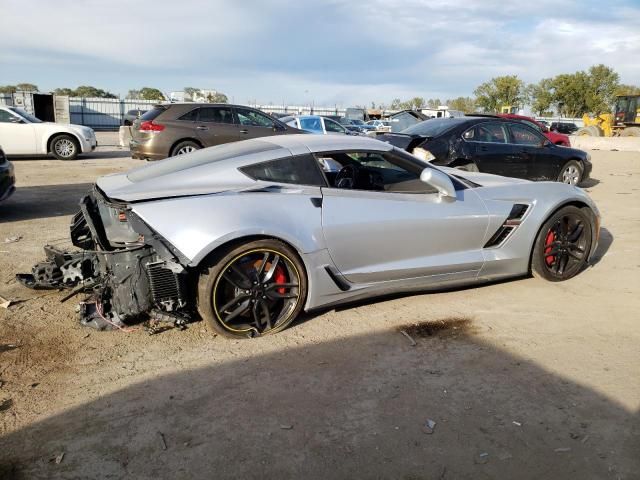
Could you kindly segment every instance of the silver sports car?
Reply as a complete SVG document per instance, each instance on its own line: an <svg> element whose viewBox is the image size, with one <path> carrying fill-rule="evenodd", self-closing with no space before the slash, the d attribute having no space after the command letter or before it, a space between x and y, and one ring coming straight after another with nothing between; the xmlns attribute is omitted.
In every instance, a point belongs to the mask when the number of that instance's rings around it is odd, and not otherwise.
<svg viewBox="0 0 640 480"><path fill-rule="evenodd" d="M47 260L34 266L32 274L18 276L28 287L71 287L68 297L81 292L90 292L90 298L81 304L84 323L100 328L122 325L143 315L180 324L201 316L220 334L235 337L252 337L277 332L288 326L301 312L377 295L463 285L531 274L552 281L569 280L585 266L598 244L600 214L590 197L577 187L555 182L542 183L434 167L393 146L367 137L290 135L255 139L213 147L99 179L91 193L84 197L70 227L74 252L46 246Z"/></svg>

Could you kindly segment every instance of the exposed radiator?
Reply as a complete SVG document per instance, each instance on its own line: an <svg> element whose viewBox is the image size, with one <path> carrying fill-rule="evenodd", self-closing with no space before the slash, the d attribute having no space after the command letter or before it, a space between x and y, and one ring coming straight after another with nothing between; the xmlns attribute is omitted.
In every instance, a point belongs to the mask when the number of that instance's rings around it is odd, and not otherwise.
<svg viewBox="0 0 640 480"><path fill-rule="evenodd" d="M165 262L158 262L148 263L146 266L153 302L162 307L168 312L185 305L185 288L183 274L173 272L171 269L167 268Z"/></svg>

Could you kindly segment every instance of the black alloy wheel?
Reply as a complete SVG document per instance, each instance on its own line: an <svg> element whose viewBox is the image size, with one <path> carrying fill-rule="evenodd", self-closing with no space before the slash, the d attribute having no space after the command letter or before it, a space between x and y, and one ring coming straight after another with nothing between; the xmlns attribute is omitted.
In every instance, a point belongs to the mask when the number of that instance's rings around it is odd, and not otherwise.
<svg viewBox="0 0 640 480"><path fill-rule="evenodd" d="M592 243L592 218L585 210L572 206L567 206L555 213L543 226L536 241L532 258L532 271L534 275L552 281L562 281L571 278L580 272L587 262Z"/></svg>
<svg viewBox="0 0 640 480"><path fill-rule="evenodd" d="M233 249L227 253L214 265L201 275L199 283L198 307L201 314L217 332L225 336L250 338L277 332L287 327L297 316L303 308L307 289L304 268L296 253L285 244L276 240L258 240Z"/></svg>

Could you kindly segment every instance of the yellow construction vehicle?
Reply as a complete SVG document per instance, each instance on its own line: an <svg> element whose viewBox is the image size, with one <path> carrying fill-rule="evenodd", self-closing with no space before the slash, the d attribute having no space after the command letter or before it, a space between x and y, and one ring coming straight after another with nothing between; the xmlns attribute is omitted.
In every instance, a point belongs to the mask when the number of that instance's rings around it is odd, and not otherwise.
<svg viewBox="0 0 640 480"><path fill-rule="evenodd" d="M623 136L640 137L640 95L627 95L623 96L617 96L614 109L614 113L605 113L592 118L586 114L583 117L584 126L575 132L576 135L592 136L603 136L607 137L616 136Z"/></svg>

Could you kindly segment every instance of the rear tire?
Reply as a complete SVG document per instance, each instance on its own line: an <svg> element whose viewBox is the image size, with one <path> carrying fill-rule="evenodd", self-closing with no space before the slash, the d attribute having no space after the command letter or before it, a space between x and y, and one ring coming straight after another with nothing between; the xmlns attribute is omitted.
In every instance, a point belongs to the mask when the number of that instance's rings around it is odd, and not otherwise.
<svg viewBox="0 0 640 480"><path fill-rule="evenodd" d="M80 152L80 147L77 139L70 135L63 134L55 137L51 142L51 152L58 160L75 160Z"/></svg>
<svg viewBox="0 0 640 480"><path fill-rule="evenodd" d="M531 265L532 274L536 277L555 282L567 280L578 274L586 265L592 242L592 217L583 209L573 206L566 206L557 211L544 223L537 236L532 254Z"/></svg>
<svg viewBox="0 0 640 480"><path fill-rule="evenodd" d="M575 135L580 136L594 136L592 130L589 129L589 127L580 127L575 133Z"/></svg>
<svg viewBox="0 0 640 480"><path fill-rule="evenodd" d="M191 153L202 148L200 145L193 141L184 141L177 144L173 149L170 156L174 156L179 155Z"/></svg>
<svg viewBox="0 0 640 480"><path fill-rule="evenodd" d="M291 324L303 309L307 294L307 282L304 266L297 253L290 247L281 241L273 239L266 239L237 244L222 251L202 268L198 284L198 312L219 335L234 338L250 338L279 332Z"/></svg>
<svg viewBox="0 0 640 480"><path fill-rule="evenodd" d="M628 127L626 128L625 128L621 131L620 136L629 137L640 137L640 127Z"/></svg>
<svg viewBox="0 0 640 480"><path fill-rule="evenodd" d="M569 160L562 168L558 177L557 181L560 182L572 185L578 185L582 182L583 172L583 167L578 161L574 160Z"/></svg>

